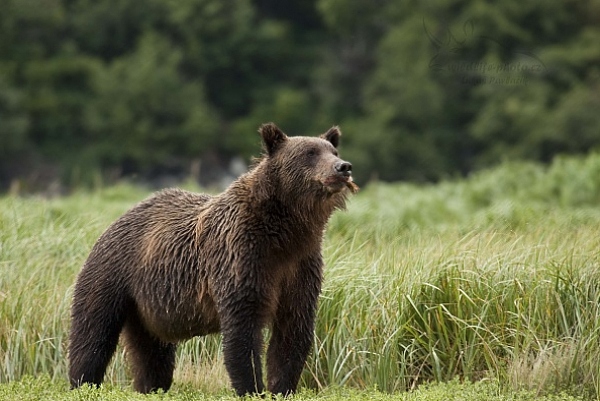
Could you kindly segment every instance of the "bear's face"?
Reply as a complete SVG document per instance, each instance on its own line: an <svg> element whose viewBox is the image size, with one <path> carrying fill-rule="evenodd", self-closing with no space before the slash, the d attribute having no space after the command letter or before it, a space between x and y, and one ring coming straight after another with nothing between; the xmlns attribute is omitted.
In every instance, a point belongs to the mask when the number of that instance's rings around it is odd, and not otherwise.
<svg viewBox="0 0 600 401"><path fill-rule="evenodd" d="M261 127L260 131L269 162L276 171L281 183L287 188L297 188L303 191L311 190L329 194L333 194L341 192L348 188L354 193L358 188L352 181L352 165L340 158L337 149L341 133L337 127L333 127L325 133L319 137L288 137L277 127L273 124L266 124Z"/></svg>

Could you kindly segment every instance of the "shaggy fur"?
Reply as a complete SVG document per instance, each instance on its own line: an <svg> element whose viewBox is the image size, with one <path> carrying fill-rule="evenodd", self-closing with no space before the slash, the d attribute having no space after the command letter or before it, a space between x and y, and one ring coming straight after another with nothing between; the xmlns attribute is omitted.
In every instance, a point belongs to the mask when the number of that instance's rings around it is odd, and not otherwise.
<svg viewBox="0 0 600 401"><path fill-rule="evenodd" d="M259 131L263 139L264 155L252 168L217 197L174 189L162 191L133 207L107 229L94 246L77 280L74 293L69 350L71 384L74 389L84 383L100 384L121 335L133 373L135 390L145 393L159 389L168 390L172 382L176 344L191 337L222 332L225 363L233 386L239 395L264 392L261 368L262 328L268 326L272 332L267 352L267 389L274 393L288 394L294 391L311 346L318 297L321 289L323 262L321 254L322 238L328 219L335 210L344 207L347 193L358 190L351 180L351 165L338 157L336 148L341 134L336 126L319 137L288 137L273 124L265 124Z"/></svg>

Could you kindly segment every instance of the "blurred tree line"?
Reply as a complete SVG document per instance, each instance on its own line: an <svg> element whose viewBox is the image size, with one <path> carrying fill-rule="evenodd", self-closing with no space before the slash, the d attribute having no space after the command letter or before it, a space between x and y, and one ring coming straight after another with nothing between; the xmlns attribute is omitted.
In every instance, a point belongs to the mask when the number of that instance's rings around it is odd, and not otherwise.
<svg viewBox="0 0 600 401"><path fill-rule="evenodd" d="M68 185L87 183L100 172L114 178L135 174L144 177L171 172L188 172L196 160L204 166L225 166L236 154L247 158L256 153L259 140L256 130L262 122L275 121L290 135L319 133L338 123L344 132L343 155L354 163L356 177L363 183L369 179L429 181L464 173L508 159L550 160L557 153L582 153L600 145L600 0L531 1L507 0L498 1L338 0L147 0L142 3L134 0L0 0L0 189L6 189L15 177L30 181L59 178Z"/></svg>

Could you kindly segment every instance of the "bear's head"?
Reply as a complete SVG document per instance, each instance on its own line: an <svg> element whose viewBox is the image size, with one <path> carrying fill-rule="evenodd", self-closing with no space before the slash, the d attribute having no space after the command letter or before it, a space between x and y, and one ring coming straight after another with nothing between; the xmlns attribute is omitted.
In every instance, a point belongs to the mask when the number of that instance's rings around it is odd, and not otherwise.
<svg viewBox="0 0 600 401"><path fill-rule="evenodd" d="M308 196L312 193L328 196L350 192L356 192L358 188L352 179L352 164L339 158L338 149L341 133L337 126L332 127L326 132L318 137L307 137L303 136L289 137L284 133L273 123L261 125L259 132L263 140L264 152L271 171L275 177L270 177L278 182L280 189L299 195Z"/></svg>

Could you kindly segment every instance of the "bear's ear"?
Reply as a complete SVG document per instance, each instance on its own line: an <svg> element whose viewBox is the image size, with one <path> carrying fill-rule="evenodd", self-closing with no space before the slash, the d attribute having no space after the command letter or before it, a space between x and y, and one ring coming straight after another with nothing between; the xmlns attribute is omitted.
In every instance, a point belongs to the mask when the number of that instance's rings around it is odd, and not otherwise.
<svg viewBox="0 0 600 401"><path fill-rule="evenodd" d="M326 140L328 141L336 148L338 147L340 138L341 136L341 132L338 126L333 126L325 133L320 136L321 138Z"/></svg>
<svg viewBox="0 0 600 401"><path fill-rule="evenodd" d="M275 150L284 142L287 140L287 136L273 123L266 123L259 128L259 132L263 140L264 145L266 152L267 150L268 155L272 155Z"/></svg>

